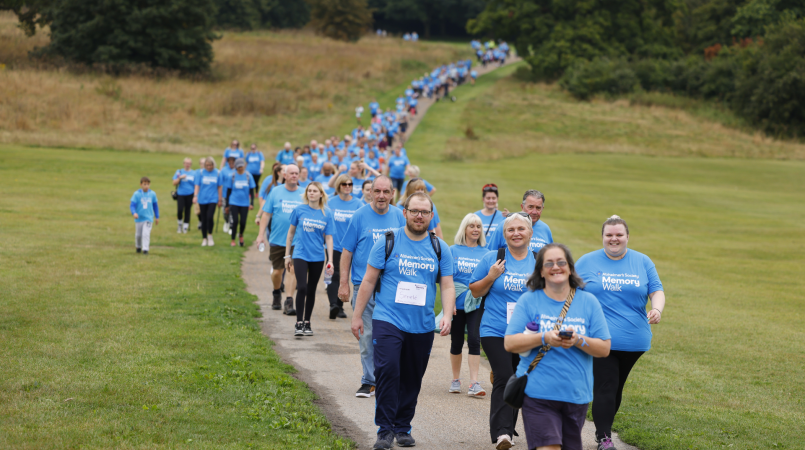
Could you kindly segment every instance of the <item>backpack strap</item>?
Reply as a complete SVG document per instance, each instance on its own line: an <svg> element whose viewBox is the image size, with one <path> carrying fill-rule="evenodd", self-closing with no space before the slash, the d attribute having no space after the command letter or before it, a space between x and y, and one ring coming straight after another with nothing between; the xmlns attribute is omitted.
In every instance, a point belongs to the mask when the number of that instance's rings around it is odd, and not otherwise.
<svg viewBox="0 0 805 450"><path fill-rule="evenodd" d="M435 252L437 256L437 265L438 269L437 278L437 283L440 283L441 277L441 270L440 266L441 258L441 246L438 237L433 232L429 232L430 241Z"/></svg>
<svg viewBox="0 0 805 450"><path fill-rule="evenodd" d="M387 262L393 251L395 240L395 236L393 230L389 230L385 232L385 261ZM376 283L375 290L376 293L379 293L381 289L381 279L385 269L381 269Z"/></svg>

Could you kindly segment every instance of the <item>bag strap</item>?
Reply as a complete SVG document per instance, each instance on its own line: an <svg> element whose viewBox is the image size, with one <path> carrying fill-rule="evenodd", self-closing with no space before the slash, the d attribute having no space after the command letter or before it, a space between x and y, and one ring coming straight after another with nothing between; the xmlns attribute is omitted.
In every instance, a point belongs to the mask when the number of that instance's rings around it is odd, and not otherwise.
<svg viewBox="0 0 805 450"><path fill-rule="evenodd" d="M437 258L438 269L437 278L437 283L440 283L441 277L441 248L440 244L439 239L433 232L429 232L431 244L436 254Z"/></svg>
<svg viewBox="0 0 805 450"><path fill-rule="evenodd" d="M385 232L385 257L384 261L387 262L392 253L394 247L395 241L395 236L393 230L389 230ZM381 269L376 284L375 289L375 293L379 293L381 288L381 284L380 279L381 279L385 269Z"/></svg>
<svg viewBox="0 0 805 450"><path fill-rule="evenodd" d="M496 209L488 225L487 224L487 229L485 233L485 236L488 237L489 235L489 231L493 223L495 218L498 211L497 209Z"/></svg>
<svg viewBox="0 0 805 450"><path fill-rule="evenodd" d="M565 302L557 321L553 327L554 331L558 331L560 328L572 302L575 295L575 289L571 289ZM542 346L539 352L529 366L526 375L528 375L537 365L551 347L551 346L547 344Z"/></svg>

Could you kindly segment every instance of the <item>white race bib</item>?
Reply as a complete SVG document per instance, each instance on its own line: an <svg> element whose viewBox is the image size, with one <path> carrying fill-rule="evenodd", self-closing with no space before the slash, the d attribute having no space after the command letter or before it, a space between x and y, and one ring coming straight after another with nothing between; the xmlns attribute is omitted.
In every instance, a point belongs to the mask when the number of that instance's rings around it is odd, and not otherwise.
<svg viewBox="0 0 805 450"><path fill-rule="evenodd" d="M417 306L425 306L426 302L427 285L423 284L407 282L400 282L397 287L395 302L398 303L407 304Z"/></svg>
<svg viewBox="0 0 805 450"><path fill-rule="evenodd" d="M507 302L507 324L509 324L512 315L514 311L516 306L516 302Z"/></svg>

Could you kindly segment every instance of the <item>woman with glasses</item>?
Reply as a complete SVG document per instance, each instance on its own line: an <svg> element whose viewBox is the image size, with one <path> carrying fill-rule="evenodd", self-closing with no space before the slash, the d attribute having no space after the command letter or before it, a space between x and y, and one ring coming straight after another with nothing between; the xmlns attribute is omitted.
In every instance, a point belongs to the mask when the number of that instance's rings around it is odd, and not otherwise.
<svg viewBox="0 0 805 450"><path fill-rule="evenodd" d="M468 395L472 397L482 397L487 395L478 380L478 375L480 360L480 341L478 321L481 314L474 303L465 307L465 300L470 293L468 288L473 272L483 257L488 252L483 232L483 224L477 215L470 213L465 216L461 223L454 239L455 245L451 246L451 252L453 256L453 277L456 294L456 312L452 319L450 356L453 378L448 393L461 393L461 383L460 376L462 357L462 351L465 339L465 329L467 333L467 345L469 349L468 364L470 379Z"/></svg>
<svg viewBox="0 0 805 450"><path fill-rule="evenodd" d="M353 181L347 174L342 174L335 181L337 196L328 201L328 207L333 213L334 226L333 237L333 278L335 282L325 286L330 304L330 319L347 317L343 309L343 303L338 297L338 292L340 276L340 263L342 251L341 241L355 212L364 205L363 201L352 197Z"/></svg>
<svg viewBox="0 0 805 450"><path fill-rule="evenodd" d="M407 198L415 193L425 193L427 196L427 186L424 180L417 178L413 178L407 183L404 194L401 196L397 206L402 209L404 203ZM435 204L433 206L433 214L427 231L432 231L437 237L442 238L442 231L440 223L440 219Z"/></svg>
<svg viewBox="0 0 805 450"><path fill-rule="evenodd" d="M574 269L574 263L569 249L564 245L551 243L543 247L537 255L535 268L527 283L528 291L519 297L506 330L504 344L507 351L522 355L516 373L523 377L538 354L543 355L527 378L522 413L528 449L561 450L583 450L581 432L584 424L588 405L592 399L593 371L594 358L606 357L610 349L610 333L601 307L595 296L580 289L585 285ZM529 335L523 332L530 329Z"/></svg>
<svg viewBox="0 0 805 450"><path fill-rule="evenodd" d="M511 448L518 411L504 402L503 395L507 381L515 371L520 359L517 353L511 354L504 348L504 338L509 319L518 299L526 290L526 282L534 269L536 261L535 255L528 249L532 233L531 221L527 214L515 213L506 218L502 226L506 246L499 250L487 253L475 269L470 280L469 288L473 297L484 297L481 306L480 335L482 345L491 367L493 384L490 409L490 437L498 450Z"/></svg>
<svg viewBox="0 0 805 450"><path fill-rule="evenodd" d="M652 334L650 325L660 323L665 305L665 294L654 264L648 256L628 248L629 228L625 221L614 214L602 226L603 248L585 255L578 260L577 269L586 284L585 290L595 295L600 302L607 320L612 337L612 350L606 358L594 359L593 372L594 377L592 414L596 428L596 437L599 449L614 449L611 440L611 429L614 418L620 406L625 383L632 368L642 354L650 349ZM646 303L651 302L651 309L646 313Z"/></svg>
<svg viewBox="0 0 805 450"><path fill-rule="evenodd" d="M484 235L487 239L494 234L498 227L505 219L510 212L505 208L502 212L498 210L498 197L499 199L498 187L494 184L486 184L482 190L482 196L484 205L483 209L474 213L480 217L484 225Z"/></svg>

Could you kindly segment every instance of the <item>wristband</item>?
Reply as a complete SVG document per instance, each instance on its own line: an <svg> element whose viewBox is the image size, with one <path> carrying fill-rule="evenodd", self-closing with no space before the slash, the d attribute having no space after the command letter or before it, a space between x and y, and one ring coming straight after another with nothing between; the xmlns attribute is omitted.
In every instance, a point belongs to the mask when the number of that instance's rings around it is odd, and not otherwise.
<svg viewBox="0 0 805 450"><path fill-rule="evenodd" d="M543 347L546 346L545 339L545 332L544 332L541 334L542 344Z"/></svg>
<svg viewBox="0 0 805 450"><path fill-rule="evenodd" d="M291 256L288 255L284 256L284 259L290 259L293 257Z"/></svg>

